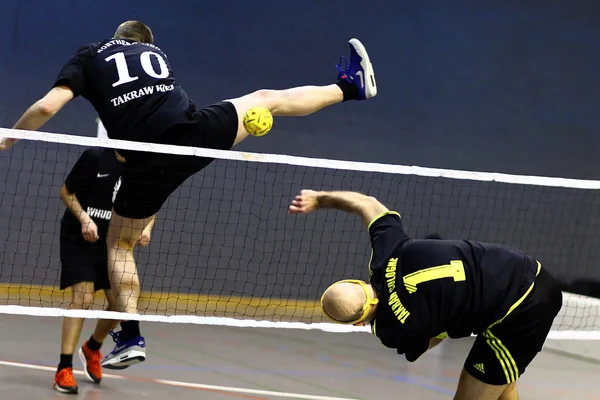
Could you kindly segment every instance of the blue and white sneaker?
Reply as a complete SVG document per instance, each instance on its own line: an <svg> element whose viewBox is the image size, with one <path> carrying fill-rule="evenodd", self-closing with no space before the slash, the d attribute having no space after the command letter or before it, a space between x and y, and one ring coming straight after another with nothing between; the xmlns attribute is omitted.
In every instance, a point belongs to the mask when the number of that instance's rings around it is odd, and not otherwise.
<svg viewBox="0 0 600 400"><path fill-rule="evenodd" d="M340 64L336 65L339 73L338 80L342 80L355 85L358 89L358 95L356 100L365 100L376 96L377 92L377 88L373 66L370 61L369 56L363 44L358 39L354 38L349 41L351 53L349 63L345 57L341 57ZM342 68L342 60L345 61L346 67Z"/></svg>
<svg viewBox="0 0 600 400"><path fill-rule="evenodd" d="M146 357L145 344L145 339L141 336L135 337L125 342L122 342L119 337L120 332L109 332L116 344L112 352L107 355L102 361L101 365L103 368L119 370L127 368L130 366L144 361Z"/></svg>

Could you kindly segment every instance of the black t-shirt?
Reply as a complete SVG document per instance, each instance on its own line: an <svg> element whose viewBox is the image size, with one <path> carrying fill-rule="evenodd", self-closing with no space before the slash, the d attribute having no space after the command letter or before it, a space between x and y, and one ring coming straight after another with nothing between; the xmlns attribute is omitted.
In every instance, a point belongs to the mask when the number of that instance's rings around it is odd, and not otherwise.
<svg viewBox="0 0 600 400"><path fill-rule="evenodd" d="M538 265L537 261L519 250L500 245L464 240L421 240L409 238L404 231L399 213L388 213L373 221L369 227L373 252L370 266L371 282L379 296L379 304L375 318L371 323L373 333L378 336L384 346L395 349L409 361L416 361L428 348L430 339L437 337L459 338L481 333L490 325L502 318L527 290L534 281Z"/></svg>
<svg viewBox="0 0 600 400"><path fill-rule="evenodd" d="M97 43L93 43L80 47L60 72L53 86L65 86L70 88L76 96L83 96L93 105L107 131L109 138L116 139L149 142L162 141L161 136L168 128L178 124L191 123L195 107L181 87L176 83L170 63L164 52L156 46L124 39L110 39Z"/></svg>
<svg viewBox="0 0 600 400"><path fill-rule="evenodd" d="M112 204L120 186L120 178L123 164L117 160L114 150L102 148L91 148L84 151L65 180L66 189L76 196L82 207L97 225L100 238L99 242L104 242L112 213ZM63 231L76 235L81 235L81 224L71 211L67 208L62 219Z"/></svg>

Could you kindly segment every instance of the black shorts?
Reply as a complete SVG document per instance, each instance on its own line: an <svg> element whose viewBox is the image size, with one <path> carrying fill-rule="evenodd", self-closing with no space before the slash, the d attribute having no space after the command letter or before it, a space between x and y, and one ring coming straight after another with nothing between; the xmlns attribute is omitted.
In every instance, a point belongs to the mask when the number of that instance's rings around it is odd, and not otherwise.
<svg viewBox="0 0 600 400"><path fill-rule="evenodd" d="M527 367L542 349L555 318L562 306L562 294L560 285L547 270L539 266L538 273L532 288L518 301L504 318L493 324L484 332L478 336L467 358L464 366L468 373L482 382L494 385L502 385L514 382L524 373Z"/></svg>
<svg viewBox="0 0 600 400"><path fill-rule="evenodd" d="M97 242L93 243L86 242L80 232L74 232L72 233L61 231L60 242L60 256L61 264L60 289L63 290L75 284L83 282L94 282L94 291L110 289L107 265L107 249L104 238L100 238Z"/></svg>
<svg viewBox="0 0 600 400"><path fill-rule="evenodd" d="M121 185L114 203L114 210L119 216L138 219L150 217L158 212L171 194L191 176L208 166L215 159L192 156L184 156L158 153L117 150L126 159L121 178ZM164 133L156 143L223 150L231 149L235 141L238 129L238 119L237 112L233 104L229 102L221 102L195 112L191 122L174 126Z"/></svg>

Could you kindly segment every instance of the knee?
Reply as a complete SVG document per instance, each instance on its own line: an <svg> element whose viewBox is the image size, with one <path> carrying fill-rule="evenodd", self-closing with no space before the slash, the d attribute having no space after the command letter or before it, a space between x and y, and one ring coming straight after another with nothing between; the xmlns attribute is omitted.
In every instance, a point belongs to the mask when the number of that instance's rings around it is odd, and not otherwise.
<svg viewBox="0 0 600 400"><path fill-rule="evenodd" d="M135 292L139 291L139 287L140 287L139 281L135 275L126 275L128 276L124 276L118 286L120 291L126 290L135 291Z"/></svg>
<svg viewBox="0 0 600 400"><path fill-rule="evenodd" d="M256 98L258 100L266 100L276 98L278 91L274 90L266 89L260 89L252 93L252 96Z"/></svg>
<svg viewBox="0 0 600 400"><path fill-rule="evenodd" d="M278 101L281 96L281 91L266 89L261 89L249 94L252 98L252 103L258 106L264 107L272 111L277 107Z"/></svg>
<svg viewBox="0 0 600 400"><path fill-rule="evenodd" d="M111 284L114 288L115 295L120 295L124 291L138 290L139 286L140 286L138 274L133 271L129 271L118 269L113 272L111 278ZM109 304L111 302L109 299Z"/></svg>
<svg viewBox="0 0 600 400"><path fill-rule="evenodd" d="M86 291L73 291L73 299L71 304L71 308L78 309L89 309L92 304L93 300L93 293Z"/></svg>

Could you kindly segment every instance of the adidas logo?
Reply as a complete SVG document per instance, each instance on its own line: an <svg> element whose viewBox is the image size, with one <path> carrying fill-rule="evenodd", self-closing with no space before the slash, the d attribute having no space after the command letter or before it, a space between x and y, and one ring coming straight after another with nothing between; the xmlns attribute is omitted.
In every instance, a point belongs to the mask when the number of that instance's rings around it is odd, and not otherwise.
<svg viewBox="0 0 600 400"><path fill-rule="evenodd" d="M485 374L484 367L483 363L477 363L479 364L475 364L474 367L476 369L480 372Z"/></svg>

